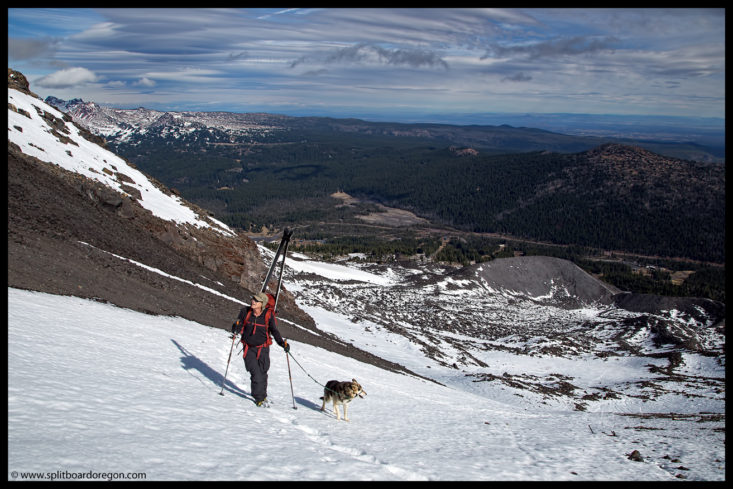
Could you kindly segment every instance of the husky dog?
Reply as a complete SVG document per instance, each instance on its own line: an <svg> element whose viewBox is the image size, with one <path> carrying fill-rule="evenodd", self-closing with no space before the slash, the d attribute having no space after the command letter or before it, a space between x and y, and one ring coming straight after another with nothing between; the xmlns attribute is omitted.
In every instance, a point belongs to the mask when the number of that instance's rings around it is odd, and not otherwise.
<svg viewBox="0 0 733 489"><path fill-rule="evenodd" d="M348 408L348 403L358 396L362 398L367 394L355 378L351 381L341 381L332 380L328 381L324 389L324 396L319 399L323 400L321 411L325 411L326 403L330 401L333 403L333 408L338 420L341 420L338 405L342 405L344 410L344 420L349 421L347 412Z"/></svg>

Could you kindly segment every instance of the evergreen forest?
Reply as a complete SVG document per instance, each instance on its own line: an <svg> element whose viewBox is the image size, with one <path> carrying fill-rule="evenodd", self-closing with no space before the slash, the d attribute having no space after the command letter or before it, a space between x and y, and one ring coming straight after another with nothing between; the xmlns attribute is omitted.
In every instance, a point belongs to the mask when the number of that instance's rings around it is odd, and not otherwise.
<svg viewBox="0 0 733 489"><path fill-rule="evenodd" d="M352 239L353 253L367 251L373 256L408 256L433 253L438 246L428 241L420 243L391 230L381 244L374 242L374 231L365 228L358 216L382 211L380 205L407 210L437 226L463 233L464 239L442 248L443 255L432 258L466 264L496 257L496 246L465 242L465 236L489 234L516 238L516 243L546 243L558 249L593 249L638 254L651 260L680 259L702 269L683 291L680 287L665 293L702 295L705 285L695 284L700 279L718 292L706 291L704 296L724 297L724 280L714 271L723 269L725 258L725 165L672 159L633 147L610 145L579 153L531 152L498 153L454 146L447 141L296 129L232 141L232 136L209 129L204 138L199 132L175 141L152 137L114 148L120 155L229 225L253 233L290 226L301 228L299 235L333 247L321 251L335 255L347 248L345 240ZM663 277L648 277L596 263L592 271L636 291L656 289L654 283L668 283ZM331 195L338 191L358 199L359 205L344 205ZM407 249L384 252L384 245L398 238ZM532 252L514 244L513 251L528 253ZM573 253L572 259L578 263L583 255Z"/></svg>

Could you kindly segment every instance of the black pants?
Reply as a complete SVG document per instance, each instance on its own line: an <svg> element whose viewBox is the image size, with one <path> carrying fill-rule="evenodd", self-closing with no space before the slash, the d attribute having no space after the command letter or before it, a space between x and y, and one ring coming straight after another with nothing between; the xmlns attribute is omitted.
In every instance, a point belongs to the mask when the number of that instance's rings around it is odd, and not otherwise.
<svg viewBox="0 0 733 489"><path fill-rule="evenodd" d="M245 369L250 373L251 381L251 394L256 402L264 400L267 395L267 383L268 377L267 373L270 366L269 351L269 347L263 347L260 352L259 359L257 357L258 348L254 347L249 347L246 355L244 358Z"/></svg>

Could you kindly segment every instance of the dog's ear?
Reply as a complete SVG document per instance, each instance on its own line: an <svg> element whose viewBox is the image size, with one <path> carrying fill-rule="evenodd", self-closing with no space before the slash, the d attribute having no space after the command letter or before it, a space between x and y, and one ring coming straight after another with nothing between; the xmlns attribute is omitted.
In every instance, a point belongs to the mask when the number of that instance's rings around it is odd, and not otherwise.
<svg viewBox="0 0 733 489"><path fill-rule="evenodd" d="M355 380L357 379L352 378L352 381L355 383L359 383Z"/></svg>

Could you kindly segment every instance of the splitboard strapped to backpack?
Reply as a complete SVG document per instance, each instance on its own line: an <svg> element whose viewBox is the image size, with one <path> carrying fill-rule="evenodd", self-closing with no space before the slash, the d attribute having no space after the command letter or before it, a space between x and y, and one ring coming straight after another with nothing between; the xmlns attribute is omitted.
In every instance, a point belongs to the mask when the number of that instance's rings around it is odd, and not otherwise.
<svg viewBox="0 0 733 489"><path fill-rule="evenodd" d="M276 321L276 312L277 304L281 287L285 261L290 238L293 232L286 228L273 260L258 295L266 294L267 298L267 302L262 304L265 312L264 323L260 324L255 320L253 323L254 329L252 335L256 333L258 327L265 327L266 339L265 343L251 347L257 348L257 359L259 359L262 348L271 345L272 341L269 330L270 319L274 317ZM274 271L281 253L282 257L276 291L274 295L270 293L265 293L266 288ZM242 328L240 331L240 336L252 313L251 308L242 322ZM244 343L243 357L246 357L247 352L250 345Z"/></svg>
<svg viewBox="0 0 733 489"><path fill-rule="evenodd" d="M254 324L255 331L258 326L264 326L266 329L266 343L257 346L257 358L259 359L261 349L272 344L272 340L269 331L269 324L271 316L276 319L276 310L282 283L283 274L286 256L292 231L285 227L282 238L264 281L260 290L260 294L265 293L266 288L275 269L281 254L282 258L280 265L277 287L274 295L270 293L266 293L268 298L267 303L262 305L266 312L264 324ZM234 334L232 338L232 344L230 351L224 378L223 377L220 394L223 395L224 386L234 345L238 336L241 336L241 329L239 334ZM249 319L251 314L251 309L241 323L242 329ZM245 344L243 352L244 356L246 356L249 345ZM241 322L238 319L237 323Z"/></svg>
<svg viewBox="0 0 733 489"><path fill-rule="evenodd" d="M267 294L275 300L272 306L273 311L275 311L277 307L277 303L281 287L284 267L287 251L292 234L292 230L285 228L281 241L276 252L275 256L266 276L262 286L260 292L264 292L275 268L280 255L282 254L282 259L280 266L279 276L275 295ZM268 306L271 304L268 300Z"/></svg>

